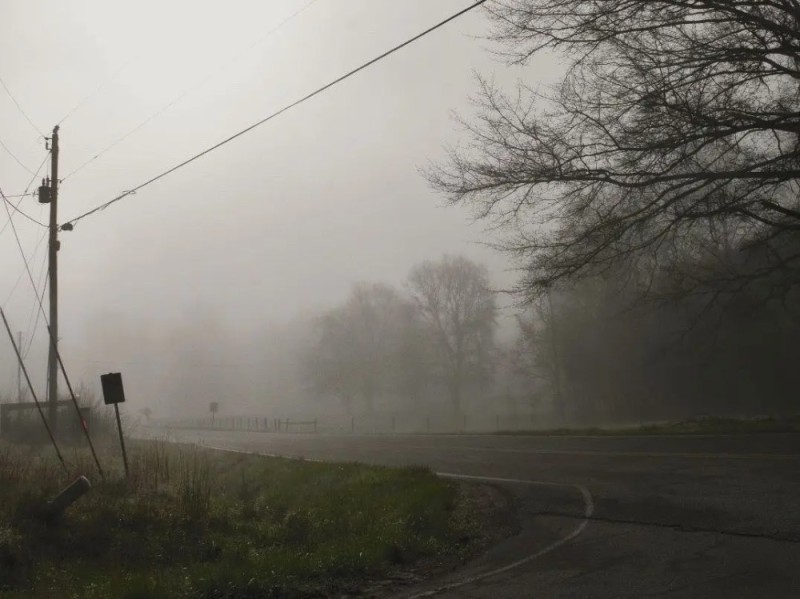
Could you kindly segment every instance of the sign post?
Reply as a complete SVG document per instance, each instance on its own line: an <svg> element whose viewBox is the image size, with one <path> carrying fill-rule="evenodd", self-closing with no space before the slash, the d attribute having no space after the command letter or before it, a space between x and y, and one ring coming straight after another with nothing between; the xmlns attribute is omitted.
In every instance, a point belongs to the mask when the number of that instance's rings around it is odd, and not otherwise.
<svg viewBox="0 0 800 599"><path fill-rule="evenodd" d="M211 414L211 420L212 428L214 427L215 415L218 411L219 410L219 406L218 402L211 402L210 405L209 410Z"/></svg>
<svg viewBox="0 0 800 599"><path fill-rule="evenodd" d="M118 404L125 402L124 392L121 373L110 373L100 376L105 405L113 404L114 406L120 441L126 478L129 478L129 469L128 462Z"/></svg>

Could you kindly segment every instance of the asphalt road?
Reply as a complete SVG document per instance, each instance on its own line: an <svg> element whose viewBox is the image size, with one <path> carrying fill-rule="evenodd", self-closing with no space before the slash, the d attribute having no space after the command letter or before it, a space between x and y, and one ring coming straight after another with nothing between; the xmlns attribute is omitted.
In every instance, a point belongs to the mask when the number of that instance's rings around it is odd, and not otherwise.
<svg viewBox="0 0 800 599"><path fill-rule="evenodd" d="M170 431L172 438L216 447L313 459L396 465L424 464L441 473L473 477L509 488L518 498L522 530L458 572L404 591L400 596L521 598L542 597L717 597L800 598L800 434L778 434L687 437L563 437L442 435L370 436L331 436L202 431Z"/></svg>

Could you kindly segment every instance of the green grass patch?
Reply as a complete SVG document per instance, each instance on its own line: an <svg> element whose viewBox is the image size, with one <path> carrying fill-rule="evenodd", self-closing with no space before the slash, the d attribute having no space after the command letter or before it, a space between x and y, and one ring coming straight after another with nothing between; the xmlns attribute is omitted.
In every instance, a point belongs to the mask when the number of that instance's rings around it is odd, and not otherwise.
<svg viewBox="0 0 800 599"><path fill-rule="evenodd" d="M563 436L626 436L649 435L697 435L720 434L781 433L791 433L800 432L800 416L778 419L768 417L747 419L704 417L677 422L615 428L611 427L607 428L594 427L588 428L565 428L542 430L528 430L500 431L492 434L517 435Z"/></svg>
<svg viewBox="0 0 800 599"><path fill-rule="evenodd" d="M441 480L425 468L394 469L353 464L324 464L221 452L158 442L139 442L130 448L131 478L126 482L118 470L107 474L107 482L99 481L85 452L66 452L73 474L66 476L47 448L24 450L0 445L0 598L207 598L304 597L349 592L365 582L425 558L468 551L478 531L477 516L464 510L456 483ZM43 516L47 501L81 472L89 476L95 486L57 522L48 524Z"/></svg>

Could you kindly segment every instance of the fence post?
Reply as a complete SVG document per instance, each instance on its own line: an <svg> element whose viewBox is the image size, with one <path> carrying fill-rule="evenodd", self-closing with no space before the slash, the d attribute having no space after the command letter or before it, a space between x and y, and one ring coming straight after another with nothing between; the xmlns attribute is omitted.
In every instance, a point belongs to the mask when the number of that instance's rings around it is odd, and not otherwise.
<svg viewBox="0 0 800 599"><path fill-rule="evenodd" d="M316 433L317 433L317 419L315 418L313 422L313 432Z"/></svg>
<svg viewBox="0 0 800 599"><path fill-rule="evenodd" d="M354 416L351 415L351 434L354 433L355 427L355 420Z"/></svg>
<svg viewBox="0 0 800 599"><path fill-rule="evenodd" d="M426 432L430 433L430 417L428 414L426 417Z"/></svg>
<svg viewBox="0 0 800 599"><path fill-rule="evenodd" d="M391 420L391 428L392 432L395 432L396 426L396 420L394 415L392 415Z"/></svg>
<svg viewBox="0 0 800 599"><path fill-rule="evenodd" d="M287 417L285 424L285 432L289 432L290 419L288 418Z"/></svg>
<svg viewBox="0 0 800 599"><path fill-rule="evenodd" d="M463 432L466 432L467 428L467 417L466 412L463 417Z"/></svg>

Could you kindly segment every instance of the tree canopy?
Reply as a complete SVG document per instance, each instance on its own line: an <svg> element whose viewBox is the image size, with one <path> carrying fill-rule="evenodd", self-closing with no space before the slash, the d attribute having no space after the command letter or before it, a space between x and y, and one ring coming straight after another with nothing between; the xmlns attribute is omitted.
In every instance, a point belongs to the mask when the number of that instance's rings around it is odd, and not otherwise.
<svg viewBox="0 0 800 599"><path fill-rule="evenodd" d="M460 409L463 389L468 382L485 383L490 378L496 311L494 294L490 289L487 269L463 257L444 255L440 261L426 261L414 268L408 278L413 298L428 329L434 347L435 365L439 376L446 382L452 406L456 412Z"/></svg>
<svg viewBox="0 0 800 599"><path fill-rule="evenodd" d="M455 203L467 204L508 233L501 246L521 260L525 274L519 287L530 298L559 281L625 266L649 286L664 282L694 289L704 285L734 289L764 279L783 293L798 283L800 212L798 185L800 170L800 3L793 0L744 1L622 0L498 0L487 5L495 25L494 34L509 61L523 63L546 48L567 59L566 73L555 91L542 93L521 81L516 94L510 94L483 80L478 120L466 122L472 142L452 151L449 160L428 172L431 182Z"/></svg>

